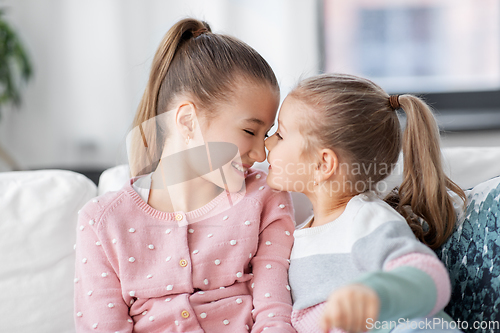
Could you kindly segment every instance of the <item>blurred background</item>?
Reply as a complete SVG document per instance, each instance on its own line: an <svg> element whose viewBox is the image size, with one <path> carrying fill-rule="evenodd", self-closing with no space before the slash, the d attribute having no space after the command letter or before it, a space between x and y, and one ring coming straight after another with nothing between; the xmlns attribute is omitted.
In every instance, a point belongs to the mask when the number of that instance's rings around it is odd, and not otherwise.
<svg viewBox="0 0 500 333"><path fill-rule="evenodd" d="M500 2L495 0L118 0L0 0L0 160L0 171L51 168L69 169L85 173L94 181L104 169L127 162L125 139L146 83L153 57L160 40L172 24L184 17L191 16L208 21L214 32L231 34L243 40L263 55L274 69L280 83L283 98L300 79L323 72L344 72L369 77L391 93L413 92L422 96L436 109L444 146L500 146Z"/></svg>

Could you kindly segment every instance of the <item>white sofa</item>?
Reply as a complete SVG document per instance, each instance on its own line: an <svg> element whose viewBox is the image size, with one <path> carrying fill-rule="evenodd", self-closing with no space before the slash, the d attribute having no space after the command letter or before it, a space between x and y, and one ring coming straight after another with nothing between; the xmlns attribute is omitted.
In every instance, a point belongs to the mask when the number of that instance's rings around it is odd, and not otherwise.
<svg viewBox="0 0 500 333"><path fill-rule="evenodd" d="M128 166L119 166L106 170L101 176L98 187L85 176L71 171L53 170L10 172L0 173L0 290L2 294L0 332L12 333L67 333L74 332L73 318L74 248L76 233L77 211L88 201L105 191L119 189L128 178ZM450 177L465 190L500 174L500 147L488 148L451 148L443 149L446 169ZM311 205L304 196L294 194L295 214L297 224L311 214ZM400 176L401 168L397 168L395 174L388 178L388 189L396 185Z"/></svg>

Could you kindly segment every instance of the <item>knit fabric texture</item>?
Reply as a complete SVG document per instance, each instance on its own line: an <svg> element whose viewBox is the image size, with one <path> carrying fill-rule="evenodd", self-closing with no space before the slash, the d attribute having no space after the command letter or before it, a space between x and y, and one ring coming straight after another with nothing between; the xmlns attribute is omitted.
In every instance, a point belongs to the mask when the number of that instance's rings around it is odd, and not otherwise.
<svg viewBox="0 0 500 333"><path fill-rule="evenodd" d="M290 324L291 300L287 277L289 256L293 242L293 210L290 194L271 190L266 184L264 172L250 170L246 180L246 194L232 206L224 192L206 205L194 211L165 213L157 210L146 204L128 183L119 192L110 192L87 203L79 214L77 230L75 292L75 321L78 332L260 332L266 328L266 332L295 332Z"/></svg>
<svg viewBox="0 0 500 333"><path fill-rule="evenodd" d="M324 225L311 228L298 228L294 233L295 241L292 251L289 278L292 289L293 303L292 323L299 333L311 332L312 323L318 321L321 314L319 310L332 292L350 283L362 283L375 290L381 301L379 320L395 320L436 315L448 302L450 295L450 283L447 271L433 251L417 240L404 218L382 200L374 193L366 193L353 197L347 205L344 212L335 220Z"/></svg>

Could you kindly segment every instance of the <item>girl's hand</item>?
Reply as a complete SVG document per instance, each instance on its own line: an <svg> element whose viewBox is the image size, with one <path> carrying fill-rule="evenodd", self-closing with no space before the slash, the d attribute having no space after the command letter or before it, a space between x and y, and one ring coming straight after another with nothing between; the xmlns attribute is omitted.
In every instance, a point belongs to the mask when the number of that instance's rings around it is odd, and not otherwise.
<svg viewBox="0 0 500 333"><path fill-rule="evenodd" d="M349 332L367 332L367 321L370 317L372 323L377 320L380 307L380 302L377 293L372 289L366 286L359 284L352 284L339 289L331 294L326 303L326 307L320 322L320 326L326 332L332 328L339 328Z"/></svg>

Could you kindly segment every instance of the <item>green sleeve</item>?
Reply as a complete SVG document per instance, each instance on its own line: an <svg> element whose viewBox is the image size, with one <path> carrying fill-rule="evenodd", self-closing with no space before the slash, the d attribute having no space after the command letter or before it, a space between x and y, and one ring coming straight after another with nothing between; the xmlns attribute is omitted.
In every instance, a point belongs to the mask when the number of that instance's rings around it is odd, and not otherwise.
<svg viewBox="0 0 500 333"><path fill-rule="evenodd" d="M354 282L365 285L375 290L379 297L381 306L378 321L398 321L400 318L409 319L426 316L430 313L436 304L437 292L434 282L430 276L424 272L416 268L408 266L402 266L389 271L379 271L366 274Z"/></svg>

